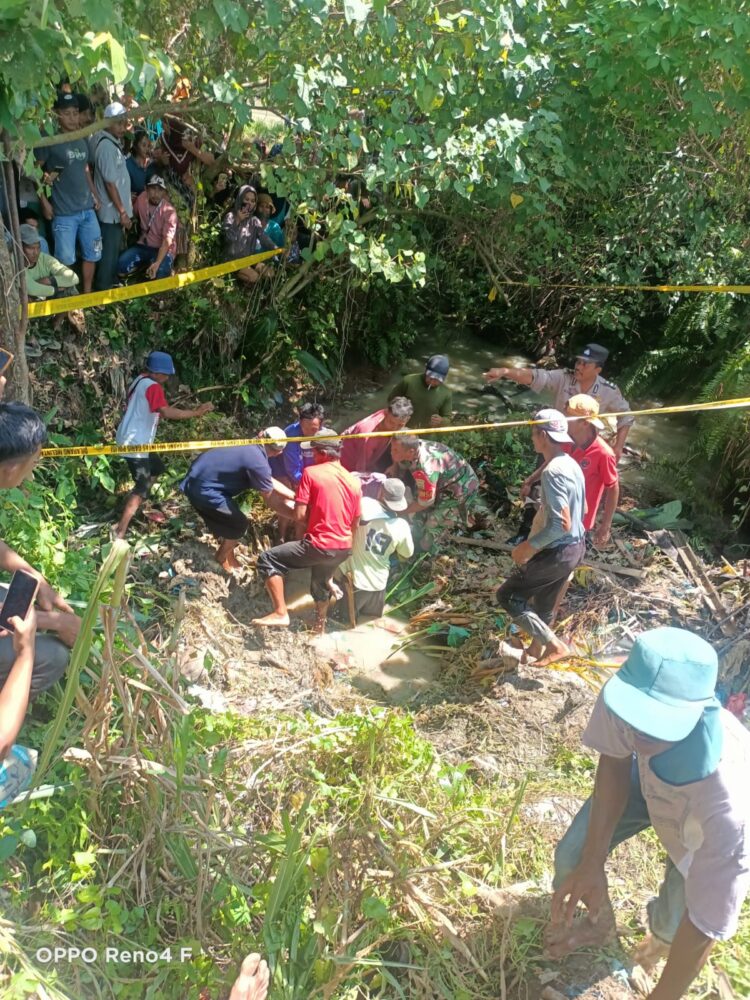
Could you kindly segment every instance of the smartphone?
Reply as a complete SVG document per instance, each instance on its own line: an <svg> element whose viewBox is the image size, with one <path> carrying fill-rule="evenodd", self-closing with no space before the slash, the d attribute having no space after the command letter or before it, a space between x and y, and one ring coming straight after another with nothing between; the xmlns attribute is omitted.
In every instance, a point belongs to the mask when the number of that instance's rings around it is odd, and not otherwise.
<svg viewBox="0 0 750 1000"><path fill-rule="evenodd" d="M14 573L4 601L0 610L0 628L13 632L13 628L8 621L11 617L18 616L21 620L25 619L35 599L39 586L39 580L31 574L19 570Z"/></svg>
<svg viewBox="0 0 750 1000"><path fill-rule="evenodd" d="M5 350L0 348L0 375L2 375L10 365L14 358L13 354Z"/></svg>

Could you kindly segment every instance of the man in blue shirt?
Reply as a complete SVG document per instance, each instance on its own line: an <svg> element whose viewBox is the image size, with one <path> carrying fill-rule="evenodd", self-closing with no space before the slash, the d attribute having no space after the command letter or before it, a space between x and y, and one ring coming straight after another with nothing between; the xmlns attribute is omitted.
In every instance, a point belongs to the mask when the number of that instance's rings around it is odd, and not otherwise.
<svg viewBox="0 0 750 1000"><path fill-rule="evenodd" d="M216 555L217 560L227 572L241 567L234 554L235 549L248 527L248 519L236 502L236 497L249 490L257 490L268 506L282 516L292 517L294 493L273 477L268 459L282 455L287 437L279 427L269 427L258 436L269 439L269 444L214 448L203 453L194 461L180 487L194 508L202 517L209 532L220 540Z"/></svg>
<svg viewBox="0 0 750 1000"><path fill-rule="evenodd" d="M282 455L271 462L275 477L286 481L293 490L298 486L305 467L314 463L313 451L309 448L303 449L300 442L287 442ZM298 408L298 421L287 426L284 430L286 437L314 437L321 428L325 414L323 406L317 403L305 403Z"/></svg>
<svg viewBox="0 0 750 1000"><path fill-rule="evenodd" d="M541 409L533 418L539 422L532 427L532 442L535 450L546 462L541 478L541 524L532 528L531 536L513 548L512 557L516 566L509 577L496 593L497 602L532 640L522 659L534 659L537 665L544 665L571 653L566 644L557 638L550 627L559 593L583 558L585 551L585 531L583 525L585 509L585 484L582 471L577 462L564 452L563 445L572 443L563 414L553 409Z"/></svg>

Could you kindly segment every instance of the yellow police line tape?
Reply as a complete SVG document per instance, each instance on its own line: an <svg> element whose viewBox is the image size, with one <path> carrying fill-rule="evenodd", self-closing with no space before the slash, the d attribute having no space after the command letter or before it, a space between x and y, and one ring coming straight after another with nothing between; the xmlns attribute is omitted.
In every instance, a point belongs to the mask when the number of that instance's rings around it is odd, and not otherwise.
<svg viewBox="0 0 750 1000"><path fill-rule="evenodd" d="M230 261L222 264L177 274L169 277L116 288L105 291L30 303L28 307L28 318L45 317L136 298L157 294L226 275L256 264L282 253L282 248L270 251L266 251Z"/></svg>
<svg viewBox="0 0 750 1000"><path fill-rule="evenodd" d="M214 440L125 445L111 445L77 446L43 449L42 458L64 458L113 455L122 456L145 453L160 453L200 451L216 448L269 444L270 438L255 437L242 439ZM339 440L352 440L409 434L419 436L471 432L484 432L498 429L531 426L546 422L530 419L415 429L405 428L401 431L376 431L365 433L336 435ZM750 406L750 397L727 400L600 414L607 418L648 416L745 408ZM287 437L287 442L308 442L313 440L312 436ZM568 420L587 419L584 417L573 417Z"/></svg>
<svg viewBox="0 0 750 1000"><path fill-rule="evenodd" d="M634 291L664 293L705 293L736 294L745 295L750 294L750 285L741 285L719 284L715 285L701 284L686 284L682 285L674 284L657 285L639 284L595 284L555 283L543 281L529 281L495 280L488 294L489 301L494 301L497 296L497 290L502 287L553 288L574 290L611 291Z"/></svg>

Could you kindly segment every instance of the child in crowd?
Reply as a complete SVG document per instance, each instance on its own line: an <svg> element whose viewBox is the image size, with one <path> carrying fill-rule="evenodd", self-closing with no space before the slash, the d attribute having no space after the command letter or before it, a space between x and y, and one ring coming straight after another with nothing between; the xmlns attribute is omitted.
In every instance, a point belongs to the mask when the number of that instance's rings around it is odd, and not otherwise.
<svg viewBox="0 0 750 1000"><path fill-rule="evenodd" d="M146 360L145 371L135 379L128 389L126 410L117 430L116 443L121 445L134 444L150 444L154 441L160 417L179 420L202 416L213 410L213 403L205 403L192 410L181 409L168 403L163 387L170 375L175 374L174 361L168 353L153 350ZM131 520L144 500L148 498L154 482L165 470L164 464L156 454L147 453L128 455L126 459L136 484L127 499L119 524L115 530L116 537L124 538Z"/></svg>

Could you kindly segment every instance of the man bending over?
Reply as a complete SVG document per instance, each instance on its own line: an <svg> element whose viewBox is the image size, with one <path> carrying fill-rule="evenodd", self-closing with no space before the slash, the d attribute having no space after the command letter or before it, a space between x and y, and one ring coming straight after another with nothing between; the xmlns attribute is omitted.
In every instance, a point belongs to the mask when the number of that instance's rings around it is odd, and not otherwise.
<svg viewBox="0 0 750 1000"><path fill-rule="evenodd" d="M648 906L649 934L637 950L633 960L649 971L660 957L669 957L649 1000L680 1000L705 963L716 941L728 940L735 934L744 900L750 887L750 800L746 781L750 764L750 734L715 698L718 663L715 651L704 639L683 629L662 626L638 637L624 665L601 691L582 739L584 744L600 753L593 794L581 809L556 849L552 919L546 935L547 953L558 959L579 947L601 944L615 936L615 918L609 898L605 865L609 854L619 844L652 825L667 855L665 877L657 897ZM587 913L577 913L578 902L584 903Z"/></svg>

